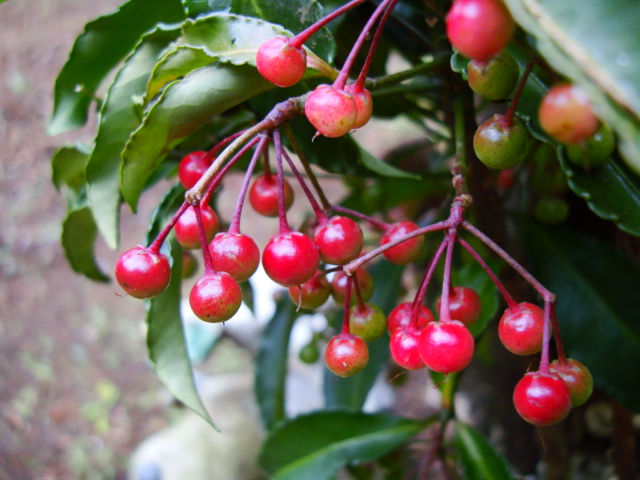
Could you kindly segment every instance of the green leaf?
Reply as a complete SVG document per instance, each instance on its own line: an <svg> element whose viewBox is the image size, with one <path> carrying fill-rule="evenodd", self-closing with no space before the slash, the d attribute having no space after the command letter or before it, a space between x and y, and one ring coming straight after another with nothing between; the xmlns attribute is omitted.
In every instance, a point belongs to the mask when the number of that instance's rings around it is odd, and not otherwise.
<svg viewBox="0 0 640 480"><path fill-rule="evenodd" d="M584 363L590 369L596 384L631 410L640 412L640 376L628 374L640 370L640 324L637 320L637 313L640 309L640 297L637 293L637 288L640 283L640 268L611 246L568 229L543 229L537 224L522 221L519 225L522 240L528 252L532 272L543 284L557 295L557 315L567 355Z"/></svg>
<svg viewBox="0 0 640 480"><path fill-rule="evenodd" d="M214 116L272 87L252 67L231 65L222 63L201 68L192 72L183 79L169 85L144 118L141 126L133 133L124 150L121 177L122 190L126 201L135 210L140 195L153 171L157 168L169 151Z"/></svg>
<svg viewBox="0 0 640 480"><path fill-rule="evenodd" d="M358 410L362 408L367 396L377 377L389 360L389 338L385 331L382 337L372 342L368 342L369 352L369 363L363 371L353 376L345 378L338 377L325 368L324 389L325 404L328 408L341 407L353 410ZM374 291L370 302L378 306L387 314L395 307L401 284L400 280L404 268L387 262L380 262L368 269L374 280Z"/></svg>
<svg viewBox="0 0 640 480"><path fill-rule="evenodd" d="M256 360L255 383L255 390L263 422L266 428L270 430L279 422L285 419L285 383L287 372L287 364L290 333L296 316L294 305L289 301L288 296L283 295L276 304L276 310L273 316L262 335Z"/></svg>
<svg viewBox="0 0 640 480"><path fill-rule="evenodd" d="M564 147L558 150L561 168L567 176L569 186L573 192L586 201L590 209L600 217L613 222L622 230L637 236L640 235L640 179L621 162L617 159L612 158L604 164L589 171L574 165L566 159Z"/></svg>
<svg viewBox="0 0 640 480"><path fill-rule="evenodd" d="M379 414L373 415L340 411L322 411L302 416L281 425L268 437L261 452L260 463L274 480L331 480L339 469L348 463L356 464L373 460L398 447L432 423L433 419L420 421Z"/></svg>
<svg viewBox="0 0 640 480"><path fill-rule="evenodd" d="M84 275L93 280L105 282L110 281L109 277L102 272L96 263L94 251L94 246L97 235L97 228L90 210L86 206L69 212L62 226L62 237L61 242L67 258L73 270Z"/></svg>
<svg viewBox="0 0 640 480"><path fill-rule="evenodd" d="M195 17L209 12L224 11L236 14L259 18L282 26L291 32L298 33L314 23L324 16L323 9L320 3L316 0L183 0L190 17ZM326 61L331 62L335 53L335 43L331 34L327 29L323 28L308 41L306 46Z"/></svg>
<svg viewBox="0 0 640 480"><path fill-rule="evenodd" d="M176 22L184 19L184 13L180 0L156 0L151 7L147 0L130 0L113 13L98 18L86 24L84 31L76 40L68 60L60 72L56 80L54 96L54 109L48 132L51 136L80 127L86 123L89 106L99 85L112 68L116 66L136 44L142 34L160 22Z"/></svg>
<svg viewBox="0 0 640 480"><path fill-rule="evenodd" d="M171 242L171 253L173 260L171 282L165 292L147 302L147 345L150 359L153 363L158 376L165 386L174 396L216 428L196 389L192 368L187 349L180 311L181 289L182 250L177 242Z"/></svg>
<svg viewBox="0 0 640 480"><path fill-rule="evenodd" d="M457 421L455 425L455 437L456 449L459 455L464 480L513 480L505 460L493 447L486 438L470 426Z"/></svg>
<svg viewBox="0 0 640 480"><path fill-rule="evenodd" d="M419 179L419 176L399 169L387 163L372 155L358 144L358 147L361 153L361 158L364 165L370 170L382 176L396 178L402 178Z"/></svg>
<svg viewBox="0 0 640 480"><path fill-rule="evenodd" d="M57 150L52 157L52 181L58 191L64 185L77 192L81 190L86 181L85 174L85 166L90 154L90 149L84 145L78 144L74 146L66 145Z"/></svg>
<svg viewBox="0 0 640 480"><path fill-rule="evenodd" d="M132 131L136 129L141 120L135 109L135 98L143 95L152 69L158 60L159 55L165 48L167 44L175 39L180 32L174 27L160 26L153 31L144 35L132 54L128 57L116 77L108 92L100 113L100 121L95 142L95 147L87 165L86 171L88 183L88 200L99 229L109 246L114 249L119 245L119 218L121 194L119 173L122 161L120 155Z"/></svg>
<svg viewBox="0 0 640 480"><path fill-rule="evenodd" d="M636 32L640 17L640 4L632 0L595 0L589 3L589 8L584 8L584 2L577 0L567 0L560 2L553 0L505 0L517 22L536 39L536 47L554 69L583 87L590 97L596 111L600 118L614 129L618 135L623 156L630 168L640 175L640 94L636 86L640 83L640 70L632 67L640 62L640 38Z"/></svg>

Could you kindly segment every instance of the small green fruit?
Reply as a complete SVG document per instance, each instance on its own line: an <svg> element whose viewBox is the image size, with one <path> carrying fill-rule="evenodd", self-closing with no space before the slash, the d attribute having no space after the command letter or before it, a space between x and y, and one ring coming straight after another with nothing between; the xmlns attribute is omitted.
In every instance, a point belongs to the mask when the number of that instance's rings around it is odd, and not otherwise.
<svg viewBox="0 0 640 480"><path fill-rule="evenodd" d="M507 51L503 51L487 61L483 62L476 60L472 60L468 63L467 68L468 80L470 88L476 93L485 99L494 101L501 100L509 96L516 86L518 81L519 73L518 63Z"/></svg>
<svg viewBox="0 0 640 480"><path fill-rule="evenodd" d="M489 168L500 169L510 168L518 164L527 156L532 142L531 137L527 129L519 119L514 117L510 125L505 120L503 115L496 114L482 124L475 133L473 140L474 151L481 162Z"/></svg>
<svg viewBox="0 0 640 480"><path fill-rule="evenodd" d="M566 151L568 160L574 164L586 169L594 168L599 166L606 162L613 152L615 147L615 139L612 129L607 125L603 124L593 136L581 143L574 145L566 145Z"/></svg>

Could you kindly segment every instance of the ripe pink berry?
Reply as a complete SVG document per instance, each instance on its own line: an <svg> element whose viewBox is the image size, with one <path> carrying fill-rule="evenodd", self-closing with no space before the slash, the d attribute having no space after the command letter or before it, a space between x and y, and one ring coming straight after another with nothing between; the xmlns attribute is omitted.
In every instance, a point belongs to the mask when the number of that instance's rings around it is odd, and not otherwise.
<svg viewBox="0 0 640 480"><path fill-rule="evenodd" d="M562 83L551 88L544 96L539 106L538 117L540 125L547 134L563 144L576 144L587 140L595 134L599 127L599 121L592 109L591 103L586 93L578 86L566 83Z"/></svg>
<svg viewBox="0 0 640 480"><path fill-rule="evenodd" d="M426 325L420 333L419 350L421 358L431 370L442 373L454 373L462 370L470 363L474 352L474 338L461 321L453 320L432 322Z"/></svg>
<svg viewBox="0 0 640 480"><path fill-rule="evenodd" d="M320 259L317 246L312 239L296 231L289 231L272 237L263 251L262 262L267 275L278 284L287 287L303 284L313 277L318 268Z"/></svg>
<svg viewBox="0 0 640 480"><path fill-rule="evenodd" d="M368 303L364 303L361 305L353 305L350 310L349 329L352 334L358 336L366 341L371 341L377 339L384 333L386 326L386 317L384 313L378 306Z"/></svg>
<svg viewBox="0 0 640 480"><path fill-rule="evenodd" d="M421 234L403 242L383 252L384 257L390 262L399 265L405 265L416 260L422 250L424 243L424 238ZM393 241L399 237L412 232L420 228L415 223L408 221L401 221L394 224L385 232L381 238L380 245L384 245Z"/></svg>
<svg viewBox="0 0 640 480"><path fill-rule="evenodd" d="M347 134L353 127L357 117L357 108L352 94L349 93L342 89L338 89L330 85L323 84L318 86L309 96L306 100L305 105L305 114L310 123L314 126L319 133L327 137L335 138Z"/></svg>
<svg viewBox="0 0 640 480"><path fill-rule="evenodd" d="M567 386L570 393L573 406L579 406L585 403L589 398L593 390L593 379L591 373L585 365L574 359L568 358L564 361L556 360L549 365L549 372L560 376Z"/></svg>
<svg viewBox="0 0 640 480"><path fill-rule="evenodd" d="M366 124L371 118L373 111L373 102L371 93L368 89L361 87L357 87L357 84L350 84L345 87L345 91L353 95L356 107L356 119L354 124L351 128L355 129L360 128Z"/></svg>
<svg viewBox="0 0 640 480"><path fill-rule="evenodd" d="M472 288L461 286L455 286L450 292L449 305L450 315L451 319L458 320L468 327L474 324L480 318L482 311L482 304L479 296ZM441 301L440 297L436 304L436 311L440 312Z"/></svg>
<svg viewBox="0 0 640 480"><path fill-rule="evenodd" d="M544 318L544 311L536 305L527 302L523 302L513 307L507 308L499 322L498 329L499 338L505 347L512 353L525 356L534 354L538 352L542 349Z"/></svg>
<svg viewBox="0 0 640 480"><path fill-rule="evenodd" d="M389 347L393 360L402 367L409 370L416 370L424 368L425 364L420 355L419 350L419 346L420 330L410 327L402 327L395 330L391 336Z"/></svg>
<svg viewBox="0 0 640 480"><path fill-rule="evenodd" d="M324 358L325 362L329 370L335 374L342 377L348 377L360 372L366 367L369 359L369 355L368 348L364 340L357 336L343 333L341 333L331 338L325 349Z"/></svg>
<svg viewBox="0 0 640 480"><path fill-rule="evenodd" d="M123 253L118 260L115 270L115 275L118 282L123 289L130 295L136 298L145 299L154 297L165 291L169 284L171 276L171 270L169 262L166 256L154 251L147 247L137 246Z"/></svg>
<svg viewBox="0 0 640 480"><path fill-rule="evenodd" d="M260 252L254 240L249 236L239 233L219 233L214 238L209 245L213 266L215 270L229 273L237 282L243 282L247 280L254 274L258 267L260 259Z"/></svg>
<svg viewBox="0 0 640 480"><path fill-rule="evenodd" d="M265 79L281 87L289 87L301 80L306 70L306 51L302 48L297 48L292 46L289 38L282 36L277 36L264 42L259 48L256 57L256 65L259 72Z"/></svg>
<svg viewBox="0 0 640 480"><path fill-rule="evenodd" d="M413 312L413 307L412 302L403 302L394 308L390 313L387 319L387 328L390 335L392 335L396 329L402 328L406 328L410 326ZM430 309L424 305L420 305L418 310L417 323L416 327L419 331L430 322L434 321L434 316Z"/></svg>
<svg viewBox="0 0 640 480"><path fill-rule="evenodd" d="M195 315L202 320L207 322L214 323L223 322L231 318L239 310L242 300L242 292L236 281L226 272L217 272L210 274L204 274L194 285L190 293L189 300L190 305Z"/></svg>
<svg viewBox="0 0 640 480"><path fill-rule="evenodd" d="M181 246L187 249L196 249L201 247L201 243L197 219L193 206L189 206L180 217L175 225L174 230L177 239ZM219 226L219 221L217 216L213 210L208 206L201 206L202 218L206 236L207 242L211 240L217 231Z"/></svg>
<svg viewBox="0 0 640 480"><path fill-rule="evenodd" d="M251 205L256 212L268 217L274 217L278 216L278 184L275 176L261 175L255 179L250 189L249 196L249 200ZM284 178L283 188L284 192L285 206L287 210L291 207L294 199L294 193L288 181Z"/></svg>
<svg viewBox="0 0 640 480"><path fill-rule="evenodd" d="M340 305L344 306L346 299L347 276L343 271L339 271L334 276L331 282L331 294L335 302ZM361 293L363 302L370 300L373 293L374 284L371 276L368 271L361 267L356 270L355 273ZM352 288L350 305L357 303L357 297L355 289L355 281Z"/></svg>
<svg viewBox="0 0 640 480"><path fill-rule="evenodd" d="M327 221L316 228L314 237L315 241L318 246L321 260L325 263L339 265L344 265L357 257L361 252L364 240L362 231L358 223L348 217L340 216L333 216Z"/></svg>
<svg viewBox="0 0 640 480"><path fill-rule="evenodd" d="M207 152L203 151L196 151L186 155L180 162L178 168L178 176L181 183L187 190L192 188L204 174L213 161L214 158L206 159Z"/></svg>
<svg viewBox="0 0 640 480"><path fill-rule="evenodd" d="M314 277L301 285L289 287L289 295L293 302L301 308L311 310L318 308L324 304L330 295L330 287L325 275L321 275L316 273Z"/></svg>
<svg viewBox="0 0 640 480"><path fill-rule="evenodd" d="M515 25L510 13L501 0L455 0L446 17L446 29L449 40L455 49L468 58L481 61L488 60L506 47L514 33Z"/></svg>
<svg viewBox="0 0 640 480"><path fill-rule="evenodd" d="M548 426L559 422L567 416L571 408L571 398L569 390L564 382L558 375L550 373L543 373L538 371L526 373L516 386L513 395L514 406L521 417L526 421L538 427Z"/></svg>

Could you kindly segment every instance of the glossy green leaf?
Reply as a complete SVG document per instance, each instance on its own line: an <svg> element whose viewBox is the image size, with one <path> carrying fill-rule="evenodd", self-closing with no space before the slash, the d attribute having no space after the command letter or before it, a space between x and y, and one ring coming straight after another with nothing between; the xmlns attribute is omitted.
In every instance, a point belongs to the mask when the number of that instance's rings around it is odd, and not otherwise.
<svg viewBox="0 0 640 480"><path fill-rule="evenodd" d="M382 160L371 154L364 149L358 144L361 155L362 162L369 170L382 176L396 178L405 178L418 179L419 176L402 170L382 161Z"/></svg>
<svg viewBox="0 0 640 480"><path fill-rule="evenodd" d="M262 335L256 360L255 390L263 422L266 428L270 430L279 422L285 419L285 386L290 333L296 316L295 311L295 306L289 301L288 296L284 296L276 303L276 310L273 316Z"/></svg>
<svg viewBox="0 0 640 480"><path fill-rule="evenodd" d="M464 480L513 480L506 462L504 458L498 453L484 436L470 426L458 421L455 425L455 439L456 449L458 453Z"/></svg>
<svg viewBox="0 0 640 480"><path fill-rule="evenodd" d="M640 297L637 292L640 281L640 268L610 245L565 228L543 229L538 224L520 222L521 240L527 249L532 272L543 284L557 295L557 313L563 340L568 355L584 363L590 369L596 384L631 410L640 411L640 376L629 373L640 371L640 324L637 319L637 314L640 310Z"/></svg>
<svg viewBox="0 0 640 480"><path fill-rule="evenodd" d="M66 145L57 150L52 157L52 182L58 191L63 185L65 185L75 191L80 191L86 182L85 173L85 166L91 152L89 148L80 144L74 146Z"/></svg>
<svg viewBox="0 0 640 480"><path fill-rule="evenodd" d="M640 21L640 4L632 0L593 0L587 9L580 0L567 0L560 2L553 0L505 0L518 23L535 38L537 48L553 68L583 87L590 97L600 118L611 126L618 135L623 156L630 168L640 175L640 94L636 86L640 83L640 70L632 66L640 64L640 38L637 34L637 26Z"/></svg>
<svg viewBox="0 0 640 480"><path fill-rule="evenodd" d="M258 18L280 25L291 32L298 33L324 16L321 4L316 0L186 0L182 0L190 16L194 17L211 12L221 11ZM331 62L335 53L335 44L329 31L324 27L320 32L316 33L305 45L326 61Z"/></svg>
<svg viewBox="0 0 640 480"><path fill-rule="evenodd" d="M116 77L107 94L100 113L100 121L93 151L86 168L88 184L88 200L102 236L111 248L117 248L119 240L119 219L121 194L119 173L122 161L120 155L132 131L137 128L141 120L135 108L135 98L144 95L150 73L167 44L175 39L179 33L179 29L161 26L143 37L133 53L128 57Z"/></svg>
<svg viewBox="0 0 640 480"><path fill-rule="evenodd" d="M54 96L54 111L47 133L54 135L80 127L86 123L89 108L98 87L107 74L119 63L136 44L142 34L161 22L169 23L183 20L185 16L180 0L154 0L152 8L147 0L130 0L113 13L97 18L86 25L84 31L76 40L68 60L60 72L56 80Z"/></svg>
<svg viewBox="0 0 640 480"><path fill-rule="evenodd" d="M354 464L370 461L379 457L403 444L420 431L427 427L433 420L420 421L379 414L373 415L340 411L321 411L303 416L280 425L267 439L261 452L260 463L274 480L328 480L333 478L340 468L349 463Z"/></svg>
<svg viewBox="0 0 640 480"><path fill-rule="evenodd" d="M97 228L90 210L86 206L69 212L62 226L62 237L61 242L67 258L73 270L84 275L93 280L105 282L110 280L108 276L101 271L95 260L94 246L97 235Z"/></svg>
<svg viewBox="0 0 640 480"><path fill-rule="evenodd" d="M344 378L338 377L325 368L325 372L323 388L325 400L325 404L328 408L341 407L353 410L358 410L362 408L367 396L377 377L389 360L389 338L386 332L378 339L368 343L369 351L369 363L363 371L350 377ZM387 262L380 262L368 269L374 280L374 292L370 302L378 306L387 314L397 305L397 298L401 285L400 279L404 268Z"/></svg>
<svg viewBox="0 0 640 480"><path fill-rule="evenodd" d="M560 166L567 176L569 186L573 192L585 200L590 209L600 217L613 222L621 229L636 236L640 235L640 178L632 172L618 159L612 158L601 166L587 171L573 164L566 159L564 148L559 148Z"/></svg>
<svg viewBox="0 0 640 480"><path fill-rule="evenodd" d="M133 133L124 150L121 177L122 190L126 201L135 210L140 195L152 173L175 146L214 116L272 87L252 67L220 64L203 67L192 72L183 79L170 84L146 115L140 127Z"/></svg>

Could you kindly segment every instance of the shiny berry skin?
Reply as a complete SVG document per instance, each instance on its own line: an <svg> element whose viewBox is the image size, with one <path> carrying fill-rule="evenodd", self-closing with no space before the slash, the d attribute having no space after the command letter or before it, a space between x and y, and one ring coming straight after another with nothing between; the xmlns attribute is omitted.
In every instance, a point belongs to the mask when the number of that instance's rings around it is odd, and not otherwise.
<svg viewBox="0 0 640 480"><path fill-rule="evenodd" d="M495 169L512 168L526 158L532 144L532 138L522 121L514 117L512 123L508 124L503 115L496 114L481 124L476 131L473 138L473 146L477 157L485 166Z"/></svg>
<svg viewBox="0 0 640 480"><path fill-rule="evenodd" d="M165 255L153 251L149 248L141 246L137 246L127 251L121 255L117 262L115 270L115 275L117 280L120 285L130 296L141 299L145 299L152 298L162 293L168 287L171 276L171 268L168 259Z"/></svg>
<svg viewBox="0 0 640 480"><path fill-rule="evenodd" d="M325 263L339 265L344 265L359 256L364 242L363 232L357 222L347 217L341 216L333 216L324 223L318 226L315 230L314 240L318 246L321 260Z"/></svg>
<svg viewBox="0 0 640 480"><path fill-rule="evenodd" d="M334 276L331 282L331 295L336 303L342 306L344 306L346 298L347 276L343 271L339 271ZM370 300L373 293L374 284L371 275L363 268L358 268L355 273L361 293L363 302ZM352 288L350 305L354 305L357 301L355 281Z"/></svg>
<svg viewBox="0 0 640 480"><path fill-rule="evenodd" d="M182 247L188 249L197 249L201 247L201 241L199 232L197 219L194 208L190 205L184 212L178 220L174 228L176 238ZM206 236L207 242L211 240L218 230L219 224L218 218L214 211L208 206L201 206L202 218Z"/></svg>
<svg viewBox="0 0 640 480"><path fill-rule="evenodd" d="M390 335L394 333L396 329L409 327L411 324L413 309L412 302L403 302L396 306L390 313L387 319L387 328ZM420 305L416 322L418 331L431 322L435 320L434 316L430 309L424 305Z"/></svg>
<svg viewBox="0 0 640 480"><path fill-rule="evenodd" d="M450 291L449 300L449 309L451 319L460 321L468 327L474 324L480 318L482 311L482 304L479 296L472 288L461 286L456 286ZM436 311L440 312L441 298L439 298L436 304Z"/></svg>
<svg viewBox="0 0 640 480"><path fill-rule="evenodd" d="M556 360L549 365L549 372L560 376L567 386L570 392L572 405L577 406L583 405L589 398L593 390L593 379L591 373L585 365L574 359L568 358L564 361Z"/></svg>
<svg viewBox="0 0 640 480"><path fill-rule="evenodd" d="M189 300L190 305L195 315L202 320L211 323L223 322L231 318L238 310L242 302L242 292L236 281L226 272L218 272L204 275L193 285L190 293Z"/></svg>
<svg viewBox="0 0 640 480"><path fill-rule="evenodd" d="M349 328L351 333L358 336L366 341L371 341L380 337L384 332L386 328L386 317L384 313L378 306L364 302L362 305L353 305L350 310Z"/></svg>
<svg viewBox="0 0 640 480"><path fill-rule="evenodd" d="M369 90L363 87L357 87L356 84L350 84L345 87L345 91L353 95L356 107L356 119L354 124L351 128L355 129L360 128L366 124L367 124L371 117L373 112L373 101L372 96Z"/></svg>
<svg viewBox="0 0 640 480"><path fill-rule="evenodd" d="M353 95L341 89L338 89L330 85L323 84L318 86L309 96L306 100L305 105L305 114L310 123L315 127L319 134L332 138L343 136L353 128L357 117L357 108Z"/></svg>
<svg viewBox="0 0 640 480"><path fill-rule="evenodd" d="M258 50L256 57L256 66L259 72L265 79L278 86L283 87L288 87L293 85L302 79L306 70L306 53L304 49L291 46L289 38L282 36L277 36L262 43Z"/></svg>
<svg viewBox="0 0 640 480"><path fill-rule="evenodd" d="M251 205L256 212L264 216L271 217L278 217L278 186L276 176L261 175L255 179L250 188L249 195L249 200ZM285 209L288 210L292 205L294 198L294 193L288 181L284 179L283 186L285 202Z"/></svg>
<svg viewBox="0 0 640 480"><path fill-rule="evenodd" d="M513 91L517 85L519 74L519 69L516 61L507 51L503 51L486 61L471 60L467 66L467 73L469 86L476 93L485 99L494 101L501 100L509 96Z"/></svg>
<svg viewBox="0 0 640 480"><path fill-rule="evenodd" d="M193 253L187 250L183 250L182 273L182 277L186 279L192 277L196 272L198 268L198 263Z"/></svg>
<svg viewBox="0 0 640 480"><path fill-rule="evenodd" d="M360 372L366 367L369 359L369 355L368 348L364 340L357 336L344 333L341 333L331 338L325 349L324 358L325 362L329 370L335 374L342 377L348 377Z"/></svg>
<svg viewBox="0 0 640 480"><path fill-rule="evenodd" d="M389 347L392 358L398 365L408 370L418 370L424 368L425 364L419 353L419 346L420 330L410 327L403 327L395 330L391 336Z"/></svg>
<svg viewBox="0 0 640 480"><path fill-rule="evenodd" d="M595 134L599 127L599 121L592 109L591 103L586 93L578 86L567 83L561 83L551 88L542 99L538 111L538 119L541 127L548 135L561 143L568 144L576 144L587 140Z"/></svg>
<svg viewBox="0 0 640 480"><path fill-rule="evenodd" d="M488 60L506 47L514 33L515 25L510 13L501 0L455 0L446 17L446 31L450 42L461 54L469 58L484 61Z"/></svg>
<svg viewBox="0 0 640 480"><path fill-rule="evenodd" d="M424 236L418 235L384 251L383 255L388 262L399 265L405 265L414 261L418 258L422 251L424 244ZM380 246L387 244L404 235L411 233L419 228L415 223L408 221L400 221L390 226L382 236L380 242Z"/></svg>
<svg viewBox="0 0 640 480"><path fill-rule="evenodd" d="M528 372L516 385L513 396L514 406L521 417L526 421L538 427L550 426L559 422L567 416L571 409L571 398L569 390L564 381L556 374L537 372Z"/></svg>
<svg viewBox="0 0 640 480"><path fill-rule="evenodd" d="M314 277L301 285L289 287L289 295L294 304L303 309L313 310L321 306L326 302L330 295L330 287L325 275L316 274Z"/></svg>
<svg viewBox="0 0 640 480"><path fill-rule="evenodd" d="M178 176L181 183L187 190L192 188L204 174L213 161L213 158L206 160L207 151L196 151L186 155L180 162L178 168Z"/></svg>
<svg viewBox="0 0 640 480"><path fill-rule="evenodd" d="M238 283L248 280L254 274L258 267L260 260L260 252L254 240L249 236L239 233L219 233L213 239L209 245L213 266L215 270L229 273Z"/></svg>
<svg viewBox="0 0 640 480"><path fill-rule="evenodd" d="M434 371L447 374L463 370L470 362L473 356L475 345L473 337L467 328L460 322L456 320L450 321L438 321L427 324L421 331L419 341L419 353L426 366Z"/></svg>
<svg viewBox="0 0 640 480"><path fill-rule="evenodd" d="M544 312L542 308L530 303L523 302L513 307L507 308L499 321L498 330L499 337L504 346L512 353L523 356L535 354L541 351L542 347L544 320Z"/></svg>
<svg viewBox="0 0 640 480"><path fill-rule="evenodd" d="M262 264L267 274L272 280L281 285L287 287L303 284L312 278L318 269L320 259L317 246L313 240L299 232L290 230L272 237L263 251Z"/></svg>
<svg viewBox="0 0 640 480"><path fill-rule="evenodd" d="M566 145L566 158L572 163L581 167L586 170L600 166L607 161L612 154L615 148L615 138L612 130L608 125L603 124L594 135L583 142L575 145Z"/></svg>

